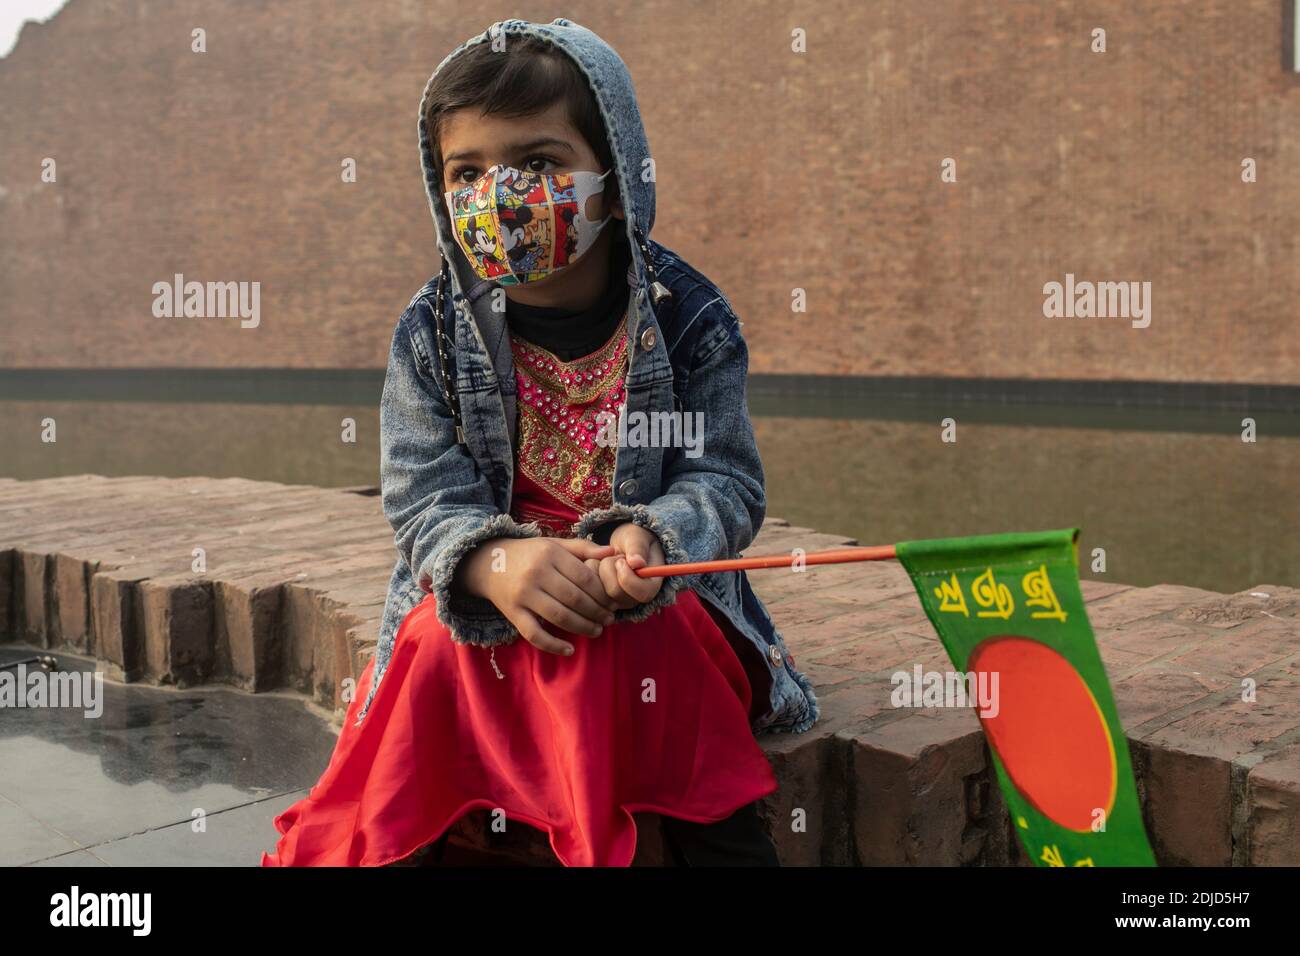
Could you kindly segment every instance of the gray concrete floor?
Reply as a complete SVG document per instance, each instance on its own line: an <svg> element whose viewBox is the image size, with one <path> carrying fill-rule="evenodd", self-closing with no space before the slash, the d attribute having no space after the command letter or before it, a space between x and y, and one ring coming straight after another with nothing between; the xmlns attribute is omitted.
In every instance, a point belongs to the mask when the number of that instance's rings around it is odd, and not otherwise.
<svg viewBox="0 0 1300 956"><path fill-rule="evenodd" d="M0 707L0 866L258 866L262 851L272 852L277 838L273 817L307 794L327 765L338 735L319 710L310 709L302 698L286 694L250 694L217 686L184 690L102 681L102 712L97 717L70 707ZM0 644L0 665L50 652L17 644ZM94 661L55 652L59 671L94 672Z"/></svg>

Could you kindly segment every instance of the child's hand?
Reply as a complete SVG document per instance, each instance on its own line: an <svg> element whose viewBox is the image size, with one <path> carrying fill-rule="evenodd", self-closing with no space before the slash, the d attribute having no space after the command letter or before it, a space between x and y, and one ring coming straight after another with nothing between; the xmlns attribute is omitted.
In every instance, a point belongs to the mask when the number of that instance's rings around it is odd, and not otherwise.
<svg viewBox="0 0 1300 956"><path fill-rule="evenodd" d="M619 609L627 609L650 601L659 593L664 579L660 577L640 578L632 571L643 567L664 565L665 557L661 542L654 533L629 521L618 526L609 539L617 554L600 559L597 572L606 594Z"/></svg>
<svg viewBox="0 0 1300 956"><path fill-rule="evenodd" d="M606 594L601 579L585 562L610 557L613 546L600 546L588 540L551 537L525 538L506 537L484 541L461 560L455 580L469 593L489 599L518 630L523 638L541 650L564 655L573 654L573 645L550 634L542 625L544 620L567 632L600 636L605 625L613 622L614 604ZM503 549L500 563L494 549Z"/></svg>

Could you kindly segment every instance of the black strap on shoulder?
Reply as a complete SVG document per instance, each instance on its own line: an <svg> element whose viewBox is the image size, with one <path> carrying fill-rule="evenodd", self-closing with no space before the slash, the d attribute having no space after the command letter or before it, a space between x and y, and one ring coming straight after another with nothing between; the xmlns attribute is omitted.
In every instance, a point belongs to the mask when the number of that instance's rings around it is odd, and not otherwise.
<svg viewBox="0 0 1300 956"><path fill-rule="evenodd" d="M465 445L464 429L460 405L455 382L455 374L451 367L450 354L454 352L454 344L446 332L444 315L445 289L448 276L448 270L445 263L437 281L434 304L435 328L435 348L439 369L440 386L446 403L452 412L458 444Z"/></svg>
<svg viewBox="0 0 1300 956"><path fill-rule="evenodd" d="M634 238L641 250L650 282L650 295L652 304L655 308L663 301L672 297L671 291L659 281L645 235L639 224L633 224L633 231Z"/></svg>

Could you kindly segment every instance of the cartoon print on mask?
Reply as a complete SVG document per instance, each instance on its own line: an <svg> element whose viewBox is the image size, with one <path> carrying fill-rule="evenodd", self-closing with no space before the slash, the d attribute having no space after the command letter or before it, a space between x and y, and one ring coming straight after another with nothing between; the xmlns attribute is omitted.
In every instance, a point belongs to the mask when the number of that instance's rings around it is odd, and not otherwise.
<svg viewBox="0 0 1300 956"><path fill-rule="evenodd" d="M557 267L567 264L576 258L578 243L578 231L575 223L576 213L576 207L567 207L560 210L559 217L562 221L562 242L556 251L556 263Z"/></svg>
<svg viewBox="0 0 1300 956"><path fill-rule="evenodd" d="M475 224L473 229L466 229L463 237L467 243L484 254L490 256L495 255L496 245L491 229L482 225Z"/></svg>
<svg viewBox="0 0 1300 956"><path fill-rule="evenodd" d="M539 280L575 262L592 244L613 214L594 222L584 213L587 200L603 191L601 183L613 170L600 173L586 171L546 174L494 165L473 183L444 193L453 224L453 235L479 277L500 282L501 286Z"/></svg>
<svg viewBox="0 0 1300 956"><path fill-rule="evenodd" d="M545 192L536 174L530 175L525 171L516 170L508 167L503 167L498 171L496 180L498 201L502 207L513 208L530 204L537 204L545 202Z"/></svg>
<svg viewBox="0 0 1300 956"><path fill-rule="evenodd" d="M504 274L507 270L500 263L499 243L497 239L497 231L489 214L482 214L468 217L459 221L458 239L462 248L473 249L481 261L490 264L495 275Z"/></svg>
<svg viewBox="0 0 1300 956"><path fill-rule="evenodd" d="M523 205L513 209L502 208L499 213L502 245L510 265L510 271L515 274L524 274L536 271L546 247L543 236L539 230L545 230L546 223L539 222L535 223L531 206Z"/></svg>

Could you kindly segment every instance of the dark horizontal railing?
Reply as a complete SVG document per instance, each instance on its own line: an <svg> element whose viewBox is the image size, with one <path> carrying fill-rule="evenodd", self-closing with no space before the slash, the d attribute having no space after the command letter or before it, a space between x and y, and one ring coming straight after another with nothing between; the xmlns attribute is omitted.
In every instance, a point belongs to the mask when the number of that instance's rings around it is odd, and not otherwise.
<svg viewBox="0 0 1300 956"><path fill-rule="evenodd" d="M943 377L751 374L747 386L752 414L923 421L949 414L970 421L1029 425L1222 432L1239 429L1242 417L1255 417L1263 433L1300 435L1300 385ZM98 369L0 369L0 400L61 400L245 403L324 405L373 405L379 402L384 378L383 369L194 368Z"/></svg>

